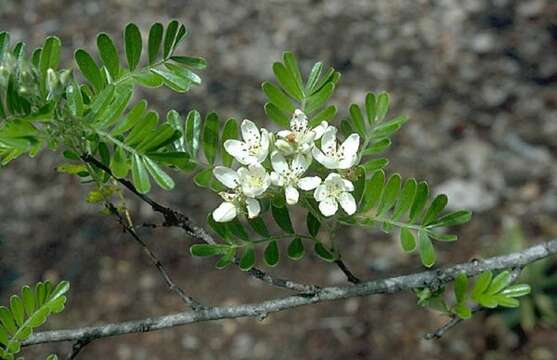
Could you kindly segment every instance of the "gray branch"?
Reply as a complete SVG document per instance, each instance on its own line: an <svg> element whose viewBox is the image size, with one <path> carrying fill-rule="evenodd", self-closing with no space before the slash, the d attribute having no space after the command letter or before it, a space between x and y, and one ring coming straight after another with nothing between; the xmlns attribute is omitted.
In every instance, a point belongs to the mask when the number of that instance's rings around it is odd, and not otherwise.
<svg viewBox="0 0 557 360"><path fill-rule="evenodd" d="M100 338L132 333L146 332L195 323L223 319L232 319L244 317L252 317L263 318L269 314L306 305L329 301L379 294L391 294L418 288L428 288L435 289L453 280L459 274L463 272L470 276L474 276L484 271L521 268L533 262L549 256L557 254L557 239L530 247L524 250L506 255L480 260L476 260L436 270L431 270L412 274L362 282L353 286L339 287L327 287L319 289L311 294L298 294L257 303L228 306L211 307L197 311L187 311L164 316L147 318L140 320L86 327L76 329L48 331L36 333L22 343L27 346L35 344L68 341L89 341Z"/></svg>

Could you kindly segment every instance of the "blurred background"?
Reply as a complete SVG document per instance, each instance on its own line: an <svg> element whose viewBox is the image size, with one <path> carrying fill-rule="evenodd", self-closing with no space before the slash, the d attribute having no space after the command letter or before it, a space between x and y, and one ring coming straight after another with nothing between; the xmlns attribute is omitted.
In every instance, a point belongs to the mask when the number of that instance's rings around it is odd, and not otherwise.
<svg viewBox="0 0 557 360"><path fill-rule="evenodd" d="M272 78L271 66L286 48L295 52L306 72L317 59L336 67L343 75L333 99L342 116L351 102L362 102L366 91L388 90L392 96L391 115L406 114L412 119L393 140L390 170L428 180L436 191L448 193L451 206L471 208L475 215L471 223L459 228L459 242L438 245L441 265L516 249L557 237L557 1L469 0L350 0L243 1L115 0L111 1L25 0L0 0L0 28L35 47L49 34L56 34L64 41L66 64L71 64L72 48L81 47L94 51L95 34L102 31L118 37L126 22L137 22L146 35L150 23L175 18L189 26L191 34L185 45L186 54L206 57L210 65L203 73L204 85L183 96L157 89L145 95L161 113L173 108L185 112L195 108L204 113L215 110L225 118L231 116L265 122L261 82ZM554 258L525 273L535 290L520 311L478 314L437 341L424 341L422 335L444 323L445 318L417 306L415 295L377 296L311 306L273 315L262 321L243 319L206 323L152 333L101 339L87 346L79 359L397 359L407 357L415 359L557 359L557 287L554 278L556 267ZM68 279L72 285L69 307L46 325L51 328L66 328L166 314L184 309L177 296L167 291L158 274L135 243L123 234L113 220L98 214L98 207L84 203L87 187L54 169L61 159L50 152L33 159L22 158L0 172L0 303L7 303L9 295L23 285L43 279ZM212 260L191 258L187 251L189 242L180 231L143 229L142 233L182 287L207 304L229 304L261 300L286 293L252 280L236 269L214 270ZM403 255L396 240L382 233L348 229L340 244L345 260L360 277L368 279L420 270L418 257ZM175 174L178 186L172 193L156 192L154 198L185 211L201 222L219 200L211 194L193 190L190 176ZM310 256L299 262L285 260L271 273L317 284L344 284L344 277L336 268ZM68 352L71 344L40 345L24 350L28 359L43 358L48 351ZM144 204L131 203L137 223L159 221Z"/></svg>

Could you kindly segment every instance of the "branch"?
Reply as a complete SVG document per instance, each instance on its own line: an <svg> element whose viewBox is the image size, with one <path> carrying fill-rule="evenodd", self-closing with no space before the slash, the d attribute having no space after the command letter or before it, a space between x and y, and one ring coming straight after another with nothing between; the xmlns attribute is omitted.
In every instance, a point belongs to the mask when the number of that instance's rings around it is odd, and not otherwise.
<svg viewBox="0 0 557 360"><path fill-rule="evenodd" d="M361 280L351 272L343 261L340 258L334 261L334 262L345 275L348 281L354 284L357 284L361 282Z"/></svg>
<svg viewBox="0 0 557 360"><path fill-rule="evenodd" d="M181 228L190 236L194 239L200 241L210 244L216 243L212 236L203 228L195 224L195 222L187 216L180 212L167 207L157 202L146 195L139 192L131 182L122 178L116 177L108 167L90 155L84 154L80 156L84 162L88 163L102 170L125 187L143 201L150 205L153 211L160 213L164 219L162 226L169 227L177 227ZM259 269L254 267L247 273L251 276L263 281L272 286L291 290L303 293L313 293L319 286L298 283L287 279L276 278L265 272ZM239 261L235 259L234 263L238 265Z"/></svg>
<svg viewBox="0 0 557 360"><path fill-rule="evenodd" d="M546 257L557 254L557 239L510 254L464 263L446 268L364 282L355 285L343 287L325 287L312 294L298 294L257 303L229 306L213 307L196 311L188 311L164 316L148 318L140 320L73 329L48 331L36 333L22 343L27 346L35 344L86 339L90 340L125 334L151 331L195 323L223 319L233 319L243 317L255 317L260 318L272 313L316 303L379 294L391 294L418 288L430 288L435 289L453 280L459 274L463 272L471 277L485 271L490 271L521 267Z"/></svg>
<svg viewBox="0 0 557 360"><path fill-rule="evenodd" d="M193 310L197 310L204 307L204 306L190 296L187 296L183 290L175 284L157 256L153 253L147 245L139 236L133 227L127 224L123 216L113 204L107 201L106 206L110 213L115 216L125 232L129 233L134 240L141 246L143 250L149 257L154 266L156 267L170 290L176 293L182 300L186 304L190 306Z"/></svg>

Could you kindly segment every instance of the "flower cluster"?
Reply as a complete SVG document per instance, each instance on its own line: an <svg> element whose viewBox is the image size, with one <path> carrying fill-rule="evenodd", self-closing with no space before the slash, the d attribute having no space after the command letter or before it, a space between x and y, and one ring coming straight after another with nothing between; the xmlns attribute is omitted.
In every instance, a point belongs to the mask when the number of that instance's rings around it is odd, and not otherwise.
<svg viewBox="0 0 557 360"><path fill-rule="evenodd" d="M298 203L301 191L313 191L313 196L319 204L319 209L324 216L332 216L338 211L339 205L349 215L355 214L356 208L355 199L351 193L354 189L352 182L344 178L337 172L330 172L323 181L320 176L305 176L314 159L329 170L347 170L358 164L359 134L350 134L341 145L337 145L337 129L325 122L313 128L309 126L307 116L300 110L295 110L290 121L290 129L279 131L275 134L270 133L265 129L258 129L254 123L247 119L242 122L241 129L242 140L230 139L224 142L224 149L243 166L235 170L220 165L213 169L214 177L228 189L219 193L224 202L212 212L214 220L218 222L229 222L240 213L247 213L248 218L256 218L261 210L260 199L272 190L284 191L285 198L288 205L294 205ZM270 154L271 169L266 169L264 163ZM315 143L320 139L320 147Z"/></svg>

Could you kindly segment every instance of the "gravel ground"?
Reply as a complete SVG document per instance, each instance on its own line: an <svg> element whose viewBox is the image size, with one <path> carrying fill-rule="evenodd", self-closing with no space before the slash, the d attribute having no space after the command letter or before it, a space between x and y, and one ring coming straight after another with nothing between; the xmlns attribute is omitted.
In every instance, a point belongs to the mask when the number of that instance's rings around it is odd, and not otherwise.
<svg viewBox="0 0 557 360"><path fill-rule="evenodd" d="M461 230L459 242L440 247L441 263L460 261L497 251L504 219L517 219L532 243L557 236L557 3L548 0L442 1L379 0L213 1L134 1L0 0L0 30L9 30L13 36L37 46L47 34L58 34L68 49L78 47L93 49L96 32L104 31L116 35L131 20L146 29L151 22L177 18L189 26L192 33L185 48L189 53L206 57L210 65L203 75L205 85L183 96L163 91L151 92L147 95L159 109L218 111L221 115L263 121L261 82L272 77L271 66L285 48L295 52L306 70L316 59L332 65L344 74L333 101L343 110L352 102L361 102L367 91L387 90L392 94L394 114L405 113L412 119L394 140L390 170L430 180L435 190L448 193L452 206L470 208L477 216ZM495 316L478 316L455 329L441 341L427 342L421 336L445 319L416 306L411 294L317 305L275 315L263 321L248 320L224 321L141 335L131 335L97 341L87 347L79 358L142 359L190 358L201 359L375 359L411 357L415 359L505 359L511 356L522 359L552 359L557 357L556 330L539 328L529 334L512 332ZM0 299L7 299L10 292L24 284L44 278L71 280L72 290L69 308L47 325L57 328L129 319L181 310L181 304L164 286L141 252L111 220L96 213L98 209L83 202L85 191L74 179L54 172L59 158L46 152L37 159L22 159L0 172ZM190 258L186 252L188 242L181 233L165 230L144 230L144 234L183 287L208 303L236 303L266 298L283 292L265 287L234 270L214 271L211 262ZM397 243L384 234L349 230L342 246L346 260L360 276L370 278L415 270L419 262L415 256L402 255ZM189 177L180 176L177 189L171 193L157 192L154 197L192 213L200 222L217 201L191 190ZM287 261L272 272L310 282L335 284L343 281L337 270L310 257L299 263ZM25 351L30 359L49 351L68 351L69 344L36 347ZM135 209L139 221L157 221L146 207L136 203ZM71 50L64 53L69 62Z"/></svg>

